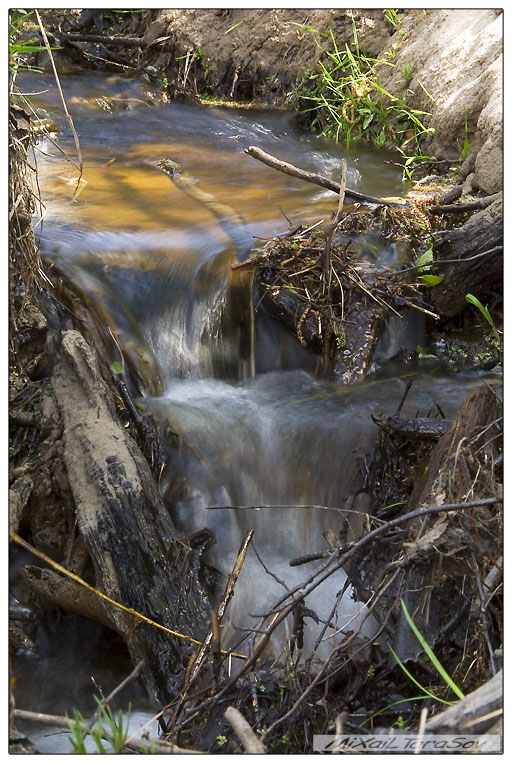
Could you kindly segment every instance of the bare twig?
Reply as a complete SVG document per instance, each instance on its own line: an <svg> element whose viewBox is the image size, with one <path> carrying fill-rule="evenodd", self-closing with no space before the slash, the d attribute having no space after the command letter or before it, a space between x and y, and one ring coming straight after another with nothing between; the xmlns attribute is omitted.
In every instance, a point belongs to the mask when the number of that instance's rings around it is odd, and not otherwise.
<svg viewBox="0 0 512 763"><path fill-rule="evenodd" d="M339 192L339 199L337 211L334 220L327 233L325 248L323 255L323 274L324 276L323 285L324 291L328 280L330 287L331 264L331 259L332 239L336 228L341 218L343 211L343 206L346 192L347 164L345 158L341 162L341 172Z"/></svg>
<svg viewBox="0 0 512 763"><path fill-rule="evenodd" d="M490 662L493 675L497 673L494 658L494 651L491 642L489 632L489 618L486 609L485 597L480 573L474 550L473 549L472 554L473 569L479 600L480 618L489 654Z"/></svg>
<svg viewBox="0 0 512 763"><path fill-rule="evenodd" d="M247 721L236 708L229 706L225 712L226 720L230 723L243 746L247 754L266 754L266 749L262 743L258 738Z"/></svg>
<svg viewBox="0 0 512 763"><path fill-rule="evenodd" d="M247 533L242 542L232 571L228 578L225 590L221 601L218 606L216 614L217 618L217 624L221 622L230 601L234 594L235 587L247 554L248 547L254 535L254 529ZM188 685L192 684L198 675L203 665L214 639L214 629L212 626L206 635L194 660L191 670Z"/></svg>
<svg viewBox="0 0 512 763"><path fill-rule="evenodd" d="M79 140L74 125L72 118L67 108L51 49L47 36L38 11L39 10L35 9L36 16L44 43L46 48L53 71L56 83L62 102L65 115L73 135L75 144L77 151L79 163L79 176L77 180L77 184L73 198L74 200L80 188L80 183L83 172L83 163Z"/></svg>
<svg viewBox="0 0 512 763"><path fill-rule="evenodd" d="M317 684L324 680L328 668L333 658L342 651L346 650L351 643L355 640L362 626L362 621L358 628L354 630L342 644L339 644L334 647L321 668L309 685L286 713L271 724L264 734L263 739L270 738L271 732L286 719L292 715L298 708L302 706L306 697L310 694ZM379 595L374 597L373 607L369 607L365 618L370 616L372 610L376 605L379 599L394 581L399 574L397 570L385 584L383 582ZM382 625L375 637L376 639L384 629Z"/></svg>

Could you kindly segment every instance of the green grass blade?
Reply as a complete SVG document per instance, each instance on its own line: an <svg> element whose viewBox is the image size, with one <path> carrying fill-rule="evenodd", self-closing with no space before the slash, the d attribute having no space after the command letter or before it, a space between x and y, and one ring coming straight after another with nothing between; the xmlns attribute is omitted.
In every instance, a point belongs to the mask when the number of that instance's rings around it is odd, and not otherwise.
<svg viewBox="0 0 512 763"><path fill-rule="evenodd" d="M407 702L417 701L426 699L430 698L426 695L422 694L417 696L401 699L394 702L377 711L367 718L361 723L361 726L364 726L378 716L397 705Z"/></svg>
<svg viewBox="0 0 512 763"><path fill-rule="evenodd" d="M407 669L393 649L390 644L389 646L390 650L398 664L407 677L427 696L443 704L449 705L453 705L454 703L440 698L421 685Z"/></svg>
<svg viewBox="0 0 512 763"><path fill-rule="evenodd" d="M407 621L430 660L438 672L455 694L462 700L465 696L444 668L421 633L415 625L402 598L401 600L402 609L407 620Z"/></svg>

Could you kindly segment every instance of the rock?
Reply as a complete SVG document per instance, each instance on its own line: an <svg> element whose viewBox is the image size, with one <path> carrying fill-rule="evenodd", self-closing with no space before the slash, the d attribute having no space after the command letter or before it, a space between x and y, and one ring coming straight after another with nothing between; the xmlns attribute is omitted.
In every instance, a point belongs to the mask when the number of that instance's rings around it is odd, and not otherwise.
<svg viewBox="0 0 512 763"><path fill-rule="evenodd" d="M473 172L468 175L462 187L462 192L468 196L474 192L479 190L479 186L476 173Z"/></svg>
<svg viewBox="0 0 512 763"><path fill-rule="evenodd" d="M476 156L477 156L477 152L473 149L474 150L470 150L466 158L462 163L459 169L458 181L464 181L469 174L474 172Z"/></svg>

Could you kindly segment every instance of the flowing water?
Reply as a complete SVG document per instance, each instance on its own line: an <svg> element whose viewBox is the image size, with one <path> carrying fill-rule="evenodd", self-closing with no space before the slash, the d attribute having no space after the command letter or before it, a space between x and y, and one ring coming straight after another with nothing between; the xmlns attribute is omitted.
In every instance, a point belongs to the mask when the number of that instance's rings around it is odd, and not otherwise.
<svg viewBox="0 0 512 763"><path fill-rule="evenodd" d="M409 370L384 363L402 347L413 348L421 341L420 324L392 321L377 353L383 368L352 389L340 389L314 377L315 358L251 302L250 283L234 276L231 267L270 237L288 232L290 224L312 225L329 220L337 205L336 195L268 168L243 153L250 144L309 170L337 178L341 158L348 158L348 186L375 196L404 194L400 173L385 153L362 148L352 151L301 131L291 113L232 109L185 104L149 105L141 81L90 74L63 78L64 92L78 132L85 165L80 195L73 201L75 170L49 141L42 141L36 154L45 215L38 236L49 278L54 268L74 280L123 348L131 347L159 391L140 402L168 432L168 465L160 483L177 527L189 534L208 526L216 536L209 562L224 575L230 571L245 531L255 529L254 546L274 577L266 572L250 548L225 625L226 642L233 626L255 623L249 615L264 612L285 590L308 578L315 566L290 568L289 559L325 549L323 531L347 532L346 515L338 509L367 510L363 473L376 435L370 413L393 413L404 391ZM475 378L434 378L417 374L403 414L427 413L437 401L448 416L453 415ZM244 226L219 218L176 185L153 164L164 156L179 162L188 180L245 219ZM42 75L32 75L22 82L34 95L35 107L46 109L61 130L57 143L74 156L73 142L53 82ZM405 260L407 250L376 236L363 236L353 244L367 260L393 266ZM346 576L340 572L306 602L320 619L327 618ZM337 613L337 628L344 627L360 606L346 594ZM319 628L309 619L306 648L314 643ZM119 359L114 343L108 363ZM48 709L49 699L37 708Z"/></svg>

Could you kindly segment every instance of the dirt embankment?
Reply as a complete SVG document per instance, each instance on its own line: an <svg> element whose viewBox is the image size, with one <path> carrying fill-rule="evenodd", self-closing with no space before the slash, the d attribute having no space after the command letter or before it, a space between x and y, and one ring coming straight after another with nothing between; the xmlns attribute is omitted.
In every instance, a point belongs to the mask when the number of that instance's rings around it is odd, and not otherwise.
<svg viewBox="0 0 512 763"><path fill-rule="evenodd" d="M340 9L320 10L294 9L261 10L164 9L152 20L148 18L144 35L150 64L172 76L198 83L201 89L236 100L259 99L271 104L283 104L306 72L319 71L318 60L326 60L333 44L329 32L331 28L338 48L354 44L353 19L356 27L360 49L388 63L377 66L382 87L400 98L406 93L408 107L431 113L423 122L437 132L425 145L426 150L439 158L457 158L464 143L466 117L469 143L472 154L473 189L489 194L502 190L502 68L503 20L501 9L402 11L395 26L386 19L384 9L356 11L352 19L350 11Z"/></svg>

